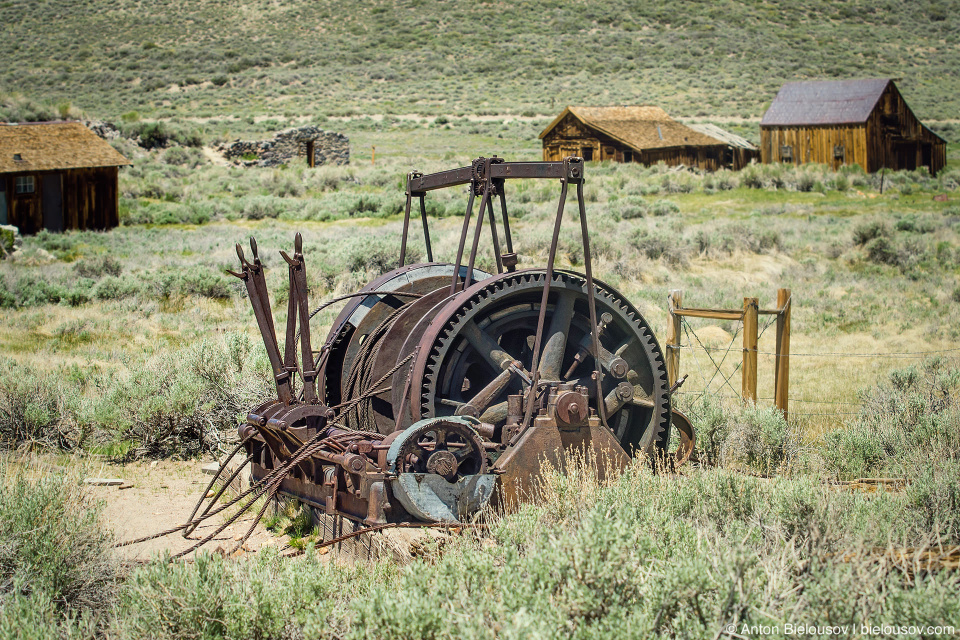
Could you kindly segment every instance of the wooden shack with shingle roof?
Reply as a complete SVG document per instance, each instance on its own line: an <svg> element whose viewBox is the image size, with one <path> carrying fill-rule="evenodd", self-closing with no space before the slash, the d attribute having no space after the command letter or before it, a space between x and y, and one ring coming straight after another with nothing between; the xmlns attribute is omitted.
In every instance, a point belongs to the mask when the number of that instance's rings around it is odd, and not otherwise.
<svg viewBox="0 0 960 640"><path fill-rule="evenodd" d="M35 233L42 229L57 231L69 229L108 229L118 225L118 168L131 163L106 142L79 122L50 122L52 123L0 124L0 223L16 225L24 235Z"/></svg>
<svg viewBox="0 0 960 640"><path fill-rule="evenodd" d="M722 168L739 169L760 156L757 148L744 139L724 131L722 139L714 133L685 125L671 118L663 109L653 106L609 107L583 107L569 106L539 135L543 143L543 160L556 161L568 156L581 156L587 161L610 160L621 162L635 162L651 165L663 162L670 166L682 165L711 171Z"/></svg>
<svg viewBox="0 0 960 640"><path fill-rule="evenodd" d="M866 172L875 172L885 168L896 170L927 167L934 175L946 165L946 141L922 124L909 108L892 79L884 79L791 82L782 87L761 121L761 154L763 163L785 162L797 164L811 162L827 164L835 169L844 164L859 164Z"/></svg>

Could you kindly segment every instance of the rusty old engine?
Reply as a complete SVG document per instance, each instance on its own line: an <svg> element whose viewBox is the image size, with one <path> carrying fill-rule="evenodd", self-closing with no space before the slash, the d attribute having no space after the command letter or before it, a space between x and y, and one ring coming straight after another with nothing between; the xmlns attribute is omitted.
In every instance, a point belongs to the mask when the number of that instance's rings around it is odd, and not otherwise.
<svg viewBox="0 0 960 640"><path fill-rule="evenodd" d="M583 190L584 164L578 157L558 162L506 162L493 156L444 173L408 175L402 242L397 268L372 281L359 292L324 303L346 302L319 349L313 347L309 320L321 309L310 309L301 237L298 233L293 256L280 252L289 266L290 292L283 350L278 342L257 245L252 239L250 261L237 245L244 280L276 379L277 397L253 409L239 430L255 479L318 510L374 526L394 522L466 522L492 500L508 507L530 492L543 460L562 466L565 452L579 451L600 462L600 473L624 467L632 456L644 454L669 465L683 462L694 446L689 422L673 409L661 350L646 320L618 291L593 278ZM552 179L560 182L560 195L546 267L518 269L504 187L510 179ZM431 190L466 185L467 201L457 253L452 263L434 260L425 200ZM583 251L584 273L555 269L558 240L569 190L575 189ZM427 262L405 264L413 208L419 205ZM485 272L476 266L480 240L489 232L497 273ZM668 453L672 427L676 429L679 450Z"/></svg>

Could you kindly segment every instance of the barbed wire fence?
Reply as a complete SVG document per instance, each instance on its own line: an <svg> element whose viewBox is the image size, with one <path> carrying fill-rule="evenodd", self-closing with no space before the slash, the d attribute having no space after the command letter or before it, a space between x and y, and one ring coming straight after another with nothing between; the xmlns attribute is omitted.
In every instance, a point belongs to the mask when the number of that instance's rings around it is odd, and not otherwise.
<svg viewBox="0 0 960 640"><path fill-rule="evenodd" d="M744 403L744 395L730 382L742 369L744 360L740 359L727 375L722 370L744 329L743 317L735 321L737 325L727 346L707 346L687 318L678 313L679 326L683 337L669 347L694 354L698 352L705 354L708 361L706 366L695 356L681 359L685 361L692 360L696 368L696 374L702 384L700 391L677 390L673 393L691 399L688 405L696 406L701 400L709 397L724 401ZM814 353L802 352L785 354L788 358L869 359L882 359L916 361L943 356L960 355L960 347L953 348L890 352L857 352L827 351ZM810 411L790 411L788 415L809 418L823 418L855 416L860 412L843 410L865 406L858 400L829 400L790 396L787 401L809 407ZM767 330L778 321L776 314L758 331L757 344ZM755 354L775 357L783 355L773 351L762 351L757 349ZM756 400L777 401L774 396L757 396ZM836 406L836 411L811 410ZM686 309L680 308L676 310L682 313ZM712 310L723 314L722 310Z"/></svg>

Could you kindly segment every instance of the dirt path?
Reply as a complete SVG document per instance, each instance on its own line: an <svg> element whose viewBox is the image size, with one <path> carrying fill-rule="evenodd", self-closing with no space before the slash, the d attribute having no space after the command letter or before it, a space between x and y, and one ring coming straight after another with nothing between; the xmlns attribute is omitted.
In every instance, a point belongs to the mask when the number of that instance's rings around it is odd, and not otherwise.
<svg viewBox="0 0 960 640"><path fill-rule="evenodd" d="M105 465L96 470L96 478L121 478L133 487L123 489L113 486L89 486L89 494L103 500L105 506L103 514L105 524L113 529L119 541L137 538L179 525L188 518L195 503L211 478L201 470L206 462L156 461L117 465ZM128 560L148 560L151 556L167 552L174 554L184 550L219 527L226 519L218 515L200 527L186 541L179 532L161 538L119 549L121 556ZM220 548L228 552L237 544L236 540L245 533L253 519L256 512L245 515L208 543L204 548L213 551ZM275 536L265 529L261 522L245 545L246 552L254 552L268 545L284 548L288 538Z"/></svg>

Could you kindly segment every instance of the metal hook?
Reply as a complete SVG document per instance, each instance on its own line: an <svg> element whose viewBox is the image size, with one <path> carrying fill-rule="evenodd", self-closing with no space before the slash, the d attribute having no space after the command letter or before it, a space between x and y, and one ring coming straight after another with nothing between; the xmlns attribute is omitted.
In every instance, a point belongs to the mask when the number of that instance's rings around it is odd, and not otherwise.
<svg viewBox="0 0 960 640"><path fill-rule="evenodd" d="M252 269L253 267L246 259L241 246L238 242L236 245L236 250L237 254L242 266L246 269Z"/></svg>
<svg viewBox="0 0 960 640"><path fill-rule="evenodd" d="M280 253L283 258L288 264L288 265L292 267L296 267L300 264L299 260L291 258L289 256L285 251L281 250Z"/></svg>

